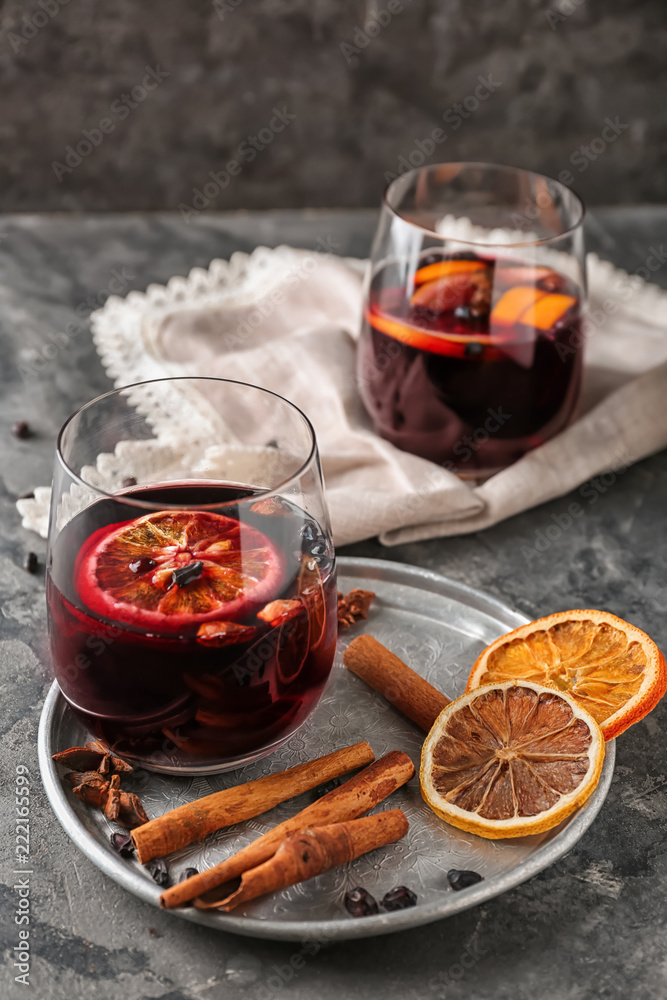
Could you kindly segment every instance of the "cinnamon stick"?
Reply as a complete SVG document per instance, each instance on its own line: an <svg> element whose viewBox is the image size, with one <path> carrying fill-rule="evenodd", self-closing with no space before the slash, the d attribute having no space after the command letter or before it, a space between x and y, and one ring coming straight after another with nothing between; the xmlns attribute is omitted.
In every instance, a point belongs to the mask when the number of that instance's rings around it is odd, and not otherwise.
<svg viewBox="0 0 667 1000"><path fill-rule="evenodd" d="M411 759L401 751L392 751L347 781L243 848L230 858L209 869L181 882L165 891L160 898L160 904L166 908L180 907L194 900L197 907L203 909L217 906L228 894L226 884L271 858L287 835L306 829L354 819L369 811L413 777L415 769Z"/></svg>
<svg viewBox="0 0 667 1000"><path fill-rule="evenodd" d="M407 818L401 810L390 810L371 816L290 834L281 844L273 857L257 867L243 873L239 887L217 905L226 912L262 895L279 890L314 877L377 848L394 842L406 834L409 826Z"/></svg>
<svg viewBox="0 0 667 1000"><path fill-rule="evenodd" d="M254 817L285 801L336 777L356 770L374 760L374 754L368 743L362 742L280 772L214 793L177 808L132 830L131 837L140 863L144 864L157 857L162 857L201 839L219 829Z"/></svg>
<svg viewBox="0 0 667 1000"><path fill-rule="evenodd" d="M347 648L343 656L344 665L384 697L395 707L424 730L428 732L442 710L449 704L450 700L370 635L363 635L354 639Z"/></svg>

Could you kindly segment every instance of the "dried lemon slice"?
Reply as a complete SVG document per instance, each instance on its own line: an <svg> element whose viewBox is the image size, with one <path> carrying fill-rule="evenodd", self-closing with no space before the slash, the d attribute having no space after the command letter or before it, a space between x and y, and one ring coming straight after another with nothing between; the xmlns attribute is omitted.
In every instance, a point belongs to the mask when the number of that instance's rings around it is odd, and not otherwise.
<svg viewBox="0 0 667 1000"><path fill-rule="evenodd" d="M535 683L510 681L473 690L452 702L440 713L423 746L420 777L423 798L438 816L457 828L491 839L516 837L543 832L557 825L585 801L598 784L604 758L604 738L596 721L568 695Z"/></svg>

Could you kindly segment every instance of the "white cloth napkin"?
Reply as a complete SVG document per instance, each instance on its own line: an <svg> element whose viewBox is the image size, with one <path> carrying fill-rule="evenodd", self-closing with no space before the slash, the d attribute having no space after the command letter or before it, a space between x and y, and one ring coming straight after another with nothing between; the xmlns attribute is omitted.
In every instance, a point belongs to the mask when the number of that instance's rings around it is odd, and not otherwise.
<svg viewBox="0 0 667 1000"><path fill-rule="evenodd" d="M590 303L583 398L580 417L569 429L479 486L464 482L436 465L399 450L375 434L359 400L355 374L355 343L359 327L363 262L281 247L234 254L230 261L214 260L208 270L197 268L186 278L173 278L166 287L150 286L146 292L111 298L92 317L93 335L104 366L117 387L138 381L176 375L203 375L238 379L272 389L296 403L310 417L317 434L336 544L341 545L377 535L385 545L476 531L568 491L604 471L621 468L667 445L667 293L590 255L588 261ZM17 502L26 526L47 534L48 490L40 489L34 499ZM184 437L181 412L151 412L147 413L159 443ZM128 444L123 455L125 470L132 446Z"/></svg>

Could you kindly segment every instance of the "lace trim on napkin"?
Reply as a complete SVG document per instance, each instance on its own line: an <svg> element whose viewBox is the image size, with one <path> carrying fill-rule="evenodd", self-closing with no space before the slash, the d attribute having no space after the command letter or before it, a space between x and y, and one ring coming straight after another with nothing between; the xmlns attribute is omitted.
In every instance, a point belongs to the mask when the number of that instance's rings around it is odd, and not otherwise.
<svg viewBox="0 0 667 1000"><path fill-rule="evenodd" d="M91 316L92 335L103 364L116 387L142 381L190 374L187 363L171 363L161 358L152 338L161 318L180 310L195 310L207 307L246 308L262 301L306 261L326 256L285 246L273 249L260 246L250 254L236 251L229 260L213 259L208 269L193 268L187 277L175 276L164 286L151 284L144 293L133 291L125 298L113 296ZM185 454L190 455L196 428L204 439L215 433L224 441L225 434L214 411L203 397L180 385L166 404L148 386L128 392L131 403L144 415L155 433L154 441L120 442L113 453L100 454L96 466L82 470L87 481L112 493L119 488L122 477L133 475L137 478L176 471ZM652 328L645 333L664 341L664 328L667 324L667 294L659 287L617 268L594 254L587 254L589 312L594 318L596 309L609 314L624 314ZM51 488L38 487L33 498L16 501L24 527L47 537ZM241 458L231 444L213 454L202 451L201 462L225 479L230 470ZM63 503L57 520L68 519L90 499L90 493L76 485ZM473 242L485 232L464 219L448 220L448 236ZM512 232L493 231L494 242L512 242ZM364 261L348 259L344 262L358 270L366 266Z"/></svg>

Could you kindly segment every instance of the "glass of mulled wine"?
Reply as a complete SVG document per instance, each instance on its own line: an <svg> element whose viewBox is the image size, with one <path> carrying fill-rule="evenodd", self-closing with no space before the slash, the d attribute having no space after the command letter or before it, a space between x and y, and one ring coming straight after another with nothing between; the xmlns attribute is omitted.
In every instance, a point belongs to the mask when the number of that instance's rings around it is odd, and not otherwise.
<svg viewBox="0 0 667 1000"><path fill-rule="evenodd" d="M302 412L281 397L252 385L218 379L176 378L137 384L105 394L82 407L65 423L58 440L52 501L47 576L49 627L55 675L64 696L94 734L120 756L150 769L174 773L202 773L233 768L271 752L302 724L319 700L333 664L337 629L335 559L314 430Z"/></svg>
<svg viewBox="0 0 667 1000"><path fill-rule="evenodd" d="M377 433L401 449L430 460L466 479L483 479L509 465L562 430L572 421L578 401L582 366L582 305L585 293L583 234L584 207L578 197L559 182L529 171L481 163L450 163L421 168L392 180L385 194L367 282L358 355L358 382L362 399Z"/></svg>

